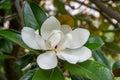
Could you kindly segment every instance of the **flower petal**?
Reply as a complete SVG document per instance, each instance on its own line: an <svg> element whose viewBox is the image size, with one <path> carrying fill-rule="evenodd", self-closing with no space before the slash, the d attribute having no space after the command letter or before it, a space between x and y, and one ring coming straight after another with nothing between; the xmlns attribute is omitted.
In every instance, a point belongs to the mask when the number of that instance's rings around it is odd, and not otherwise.
<svg viewBox="0 0 120 80"><path fill-rule="evenodd" d="M57 59L56 54L52 51L48 51L44 53L39 55L37 58L37 62L40 68L45 69L51 69L56 67L57 65Z"/></svg>
<svg viewBox="0 0 120 80"><path fill-rule="evenodd" d="M66 49L64 52L69 54L70 55L78 56L79 58L78 62L82 62L88 59L92 56L92 54L91 50L86 47L80 47L82 48L74 49Z"/></svg>
<svg viewBox="0 0 120 80"><path fill-rule="evenodd" d="M46 42L46 43L48 47L53 49L58 45L61 40L63 33L59 30L53 30L51 34L48 38Z"/></svg>
<svg viewBox="0 0 120 80"><path fill-rule="evenodd" d="M70 46L68 48L72 49L79 48L84 45L87 41L89 37L90 34L88 30L80 28L78 28L69 33L70 34L72 35L72 39L70 43Z"/></svg>
<svg viewBox="0 0 120 80"><path fill-rule="evenodd" d="M37 35L36 36L36 40L38 44L38 46L41 48L39 49L47 50L47 47L45 41L41 36Z"/></svg>
<svg viewBox="0 0 120 80"><path fill-rule="evenodd" d="M92 54L91 50L86 47L82 47L80 50L79 54L75 54L78 55L80 57L79 60L79 62L82 62L88 60L92 55ZM80 53L81 53L81 54L80 55Z"/></svg>
<svg viewBox="0 0 120 80"><path fill-rule="evenodd" d="M71 27L68 25L62 25L61 27L61 31L65 34L66 34L72 31Z"/></svg>
<svg viewBox="0 0 120 80"><path fill-rule="evenodd" d="M24 27L21 32L22 40L31 48L36 49L40 49L40 48L37 43L36 40L35 36L38 34L35 34L35 30L31 28L27 27Z"/></svg>
<svg viewBox="0 0 120 80"><path fill-rule="evenodd" d="M70 54L63 51L64 52L59 52L56 54L60 59L65 60L72 64L76 64L79 60L79 56L73 55Z"/></svg>
<svg viewBox="0 0 120 80"><path fill-rule="evenodd" d="M66 34L65 36L63 35L64 38L63 38L58 46L59 50L63 50L68 47L71 45L69 45L72 38L72 35L70 34Z"/></svg>
<svg viewBox="0 0 120 80"><path fill-rule="evenodd" d="M52 31L55 30L60 30L61 27L60 22L54 17L52 16L48 18L42 25L41 30L41 34L44 39L47 40L47 39Z"/></svg>

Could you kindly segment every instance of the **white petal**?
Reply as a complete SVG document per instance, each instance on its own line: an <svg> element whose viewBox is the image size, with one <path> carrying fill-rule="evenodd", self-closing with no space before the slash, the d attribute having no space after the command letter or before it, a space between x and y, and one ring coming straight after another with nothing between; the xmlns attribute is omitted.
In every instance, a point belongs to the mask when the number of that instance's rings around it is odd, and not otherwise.
<svg viewBox="0 0 120 80"><path fill-rule="evenodd" d="M48 38L46 42L48 44L46 45L54 49L56 45L57 46L58 45L62 37L62 32L59 30L56 30L52 31L52 32Z"/></svg>
<svg viewBox="0 0 120 80"><path fill-rule="evenodd" d="M61 27L60 22L54 17L52 16L50 17L42 24L41 29L41 33L42 37L46 40L49 36L52 31L55 30L60 30Z"/></svg>
<svg viewBox="0 0 120 80"><path fill-rule="evenodd" d="M68 25L62 25L61 27L61 31L65 34L66 34L72 31L71 27Z"/></svg>
<svg viewBox="0 0 120 80"><path fill-rule="evenodd" d="M52 51L48 51L44 53L39 55L37 58L37 62L40 68L45 69L51 69L56 67L57 65L57 59L56 54Z"/></svg>
<svg viewBox="0 0 120 80"><path fill-rule="evenodd" d="M89 37L90 34L88 30L80 28L78 28L69 33L70 34L72 35L72 39L70 43L70 46L68 48L72 49L79 48L84 45L87 41Z"/></svg>
<svg viewBox="0 0 120 80"><path fill-rule="evenodd" d="M91 50L86 47L80 47L82 48L74 49L67 49L63 52L70 54L68 55L74 55L79 57L79 61L77 62L82 62L88 59L92 56L92 54Z"/></svg>
<svg viewBox="0 0 120 80"><path fill-rule="evenodd" d="M40 49L47 50L47 47L45 41L41 36L37 35L36 36L36 40L40 48Z"/></svg>
<svg viewBox="0 0 120 80"><path fill-rule="evenodd" d="M82 53L80 54L81 55L77 54L80 58L79 57L79 62L82 62L88 60L92 55L92 54L91 50L86 47L83 47L81 48L79 53Z"/></svg>
<svg viewBox="0 0 120 80"><path fill-rule="evenodd" d="M60 59L65 60L72 64L76 64L79 60L79 56L68 54L70 53L63 52L59 52L56 54Z"/></svg>
<svg viewBox="0 0 120 80"><path fill-rule="evenodd" d="M21 32L21 35L24 42L31 48L36 49L40 49L40 48L37 43L36 40L35 36L38 34L35 34L35 30L31 28L27 27L24 27Z"/></svg>
<svg viewBox="0 0 120 80"><path fill-rule="evenodd" d="M64 49L70 46L70 42L72 38L72 35L70 34L66 34L62 40L61 41L59 45L58 44L58 48L61 50L65 50Z"/></svg>

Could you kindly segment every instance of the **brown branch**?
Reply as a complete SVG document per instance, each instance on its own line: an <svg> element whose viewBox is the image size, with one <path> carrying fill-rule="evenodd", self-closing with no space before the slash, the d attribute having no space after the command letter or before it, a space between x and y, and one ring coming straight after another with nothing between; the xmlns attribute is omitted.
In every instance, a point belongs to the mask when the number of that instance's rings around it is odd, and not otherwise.
<svg viewBox="0 0 120 80"><path fill-rule="evenodd" d="M80 0L76 0L74 1L83 5L96 11L100 12L100 10L94 7L84 3L85 2L78 1Z"/></svg>
<svg viewBox="0 0 120 80"><path fill-rule="evenodd" d="M16 72L15 73L14 64L16 60L14 59L6 59L4 63L4 67L6 79L9 80L18 80L19 79L21 75L20 71ZM21 27L22 27L20 22L19 24L20 20L20 14L23 14L21 13L17 15L19 15L19 17L17 17L11 20L10 23L10 29L13 29L18 31L18 29L19 31ZM20 47L17 45L14 45L13 48L12 53L11 51L10 55L16 57L17 59L19 55L19 51ZM19 13L17 11L19 10L16 10L15 4L15 0L11 0L11 1L14 5L12 7L12 12L15 13ZM20 6L20 4L18 5ZM20 8L21 7L19 7L19 8ZM17 7L17 9L18 9L18 8ZM22 17L21 16L21 18L22 18ZM18 20L18 18L19 18L19 19Z"/></svg>
<svg viewBox="0 0 120 80"><path fill-rule="evenodd" d="M120 14L117 12L104 5L101 1L102 0L89 0L96 5L101 11L105 13L111 17L115 19L119 22L120 22Z"/></svg>
<svg viewBox="0 0 120 80"><path fill-rule="evenodd" d="M114 23L113 22L109 17L109 16L104 13L101 12L100 14L103 16L104 16L105 19L107 19L107 21L111 23L115 28L119 28L120 27L116 24Z"/></svg>
<svg viewBox="0 0 120 80"><path fill-rule="evenodd" d="M84 3L85 2L81 2L76 0L75 1L85 6L98 12L109 22L116 28L120 27L116 24L114 23L113 22L108 15L107 15L103 12L101 10L89 5Z"/></svg>
<svg viewBox="0 0 120 80"><path fill-rule="evenodd" d="M20 72L15 72L14 67L15 66L13 66L16 60L12 59L6 59L4 65L5 75L7 79L8 80L18 80L20 77ZM11 52L11 56L13 56L17 58L18 56L18 54L17 54L19 51L19 46L18 45L14 45L13 47L13 51Z"/></svg>
<svg viewBox="0 0 120 80"><path fill-rule="evenodd" d="M20 29L24 24L23 17L23 13L22 6L24 6L20 4L23 4L21 2L23 1L19 0L11 0L15 9L15 12L17 12L19 21L18 20L20 26L21 25Z"/></svg>

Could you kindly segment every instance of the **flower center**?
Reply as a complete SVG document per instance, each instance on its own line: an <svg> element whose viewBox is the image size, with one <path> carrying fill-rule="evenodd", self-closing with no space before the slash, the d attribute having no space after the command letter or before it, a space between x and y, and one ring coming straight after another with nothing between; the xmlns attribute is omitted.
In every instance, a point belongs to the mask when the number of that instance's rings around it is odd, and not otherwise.
<svg viewBox="0 0 120 80"><path fill-rule="evenodd" d="M55 48L56 50L58 46L56 44Z"/></svg>
<svg viewBox="0 0 120 80"><path fill-rule="evenodd" d="M52 32L48 38L46 42L47 46L49 50L57 51L58 47L58 45L60 42L62 38L62 32L58 30L56 30L52 31Z"/></svg>

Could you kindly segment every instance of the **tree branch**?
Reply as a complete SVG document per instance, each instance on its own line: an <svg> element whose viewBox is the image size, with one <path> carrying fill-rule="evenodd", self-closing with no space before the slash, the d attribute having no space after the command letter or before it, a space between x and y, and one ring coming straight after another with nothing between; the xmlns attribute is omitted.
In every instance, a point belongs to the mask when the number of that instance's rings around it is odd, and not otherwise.
<svg viewBox="0 0 120 80"><path fill-rule="evenodd" d="M96 11L100 12L100 10L94 7L84 3L85 2L78 1L80 0L76 0L74 1L83 5Z"/></svg>
<svg viewBox="0 0 120 80"><path fill-rule="evenodd" d="M15 72L14 67L15 66L13 66L16 60L12 59L6 59L4 65L5 73L7 80L18 80L20 77L20 72ZM18 57L19 47L18 45L14 45L13 47L13 51L11 52L11 56L13 56L17 58Z"/></svg>
<svg viewBox="0 0 120 80"><path fill-rule="evenodd" d="M24 24L23 17L23 13L22 10L23 12L22 8L23 4L22 7L20 2L23 2L20 0L12 0L12 1L14 5L14 7L15 7L19 17L20 21L19 24L20 22L21 28Z"/></svg>
<svg viewBox="0 0 120 80"><path fill-rule="evenodd" d="M116 24L114 23L113 22L108 15L101 11L101 10L89 5L84 3L85 2L81 2L76 0L76 2L77 2L89 8L99 12L106 20L107 18L107 21L111 23L115 28L116 28L120 27Z"/></svg>
<svg viewBox="0 0 120 80"><path fill-rule="evenodd" d="M115 19L119 22L120 22L120 14L117 12L104 5L101 1L102 0L89 0L92 2L103 12L110 16L111 17Z"/></svg>

